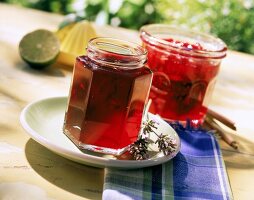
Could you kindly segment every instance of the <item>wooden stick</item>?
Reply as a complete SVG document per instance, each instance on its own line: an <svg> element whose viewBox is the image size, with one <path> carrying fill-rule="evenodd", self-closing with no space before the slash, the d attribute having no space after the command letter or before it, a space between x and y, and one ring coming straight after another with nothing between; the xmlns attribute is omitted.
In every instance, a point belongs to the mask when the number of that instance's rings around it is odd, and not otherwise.
<svg viewBox="0 0 254 200"><path fill-rule="evenodd" d="M236 132L237 129L234 122L224 116L223 116L220 114L210 109L208 109L207 113L208 117L210 117L214 118L222 123L233 130L235 130Z"/></svg>
<svg viewBox="0 0 254 200"><path fill-rule="evenodd" d="M235 149L238 149L238 145L237 141L236 141L228 134L226 134L226 132L212 119L208 117L206 117L205 120L206 124L207 122L208 127L217 131L217 132L225 142Z"/></svg>

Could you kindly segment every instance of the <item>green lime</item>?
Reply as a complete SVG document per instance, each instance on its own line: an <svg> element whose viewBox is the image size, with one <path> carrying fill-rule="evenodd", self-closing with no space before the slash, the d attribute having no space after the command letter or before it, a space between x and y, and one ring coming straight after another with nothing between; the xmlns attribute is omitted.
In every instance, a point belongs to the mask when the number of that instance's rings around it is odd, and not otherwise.
<svg viewBox="0 0 254 200"><path fill-rule="evenodd" d="M47 30L43 29L40 29L29 33L22 38L19 44L19 51L20 55L24 61L25 61L33 68L37 69L41 69L51 64L55 61L58 54L60 50L60 44L59 40L55 35L55 34Z"/></svg>

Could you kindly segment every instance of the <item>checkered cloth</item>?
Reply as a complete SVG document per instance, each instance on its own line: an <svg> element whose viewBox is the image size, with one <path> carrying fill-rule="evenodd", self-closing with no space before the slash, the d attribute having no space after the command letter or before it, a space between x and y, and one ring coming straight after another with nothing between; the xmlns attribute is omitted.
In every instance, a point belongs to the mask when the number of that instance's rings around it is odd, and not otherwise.
<svg viewBox="0 0 254 200"><path fill-rule="evenodd" d="M233 199L232 194L219 145L213 135L202 130L196 130L189 128L184 128L181 126L173 126L181 139L181 150L175 158L163 164L151 167L140 169L130 170L106 169L105 179L104 183L103 200L136 200L143 199L148 200L152 199L157 200L176 199L205 199L220 200Z"/></svg>

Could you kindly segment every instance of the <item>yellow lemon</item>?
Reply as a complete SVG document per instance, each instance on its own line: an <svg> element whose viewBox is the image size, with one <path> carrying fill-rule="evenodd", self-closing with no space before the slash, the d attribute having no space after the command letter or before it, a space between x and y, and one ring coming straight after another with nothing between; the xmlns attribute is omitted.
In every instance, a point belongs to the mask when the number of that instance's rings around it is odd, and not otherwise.
<svg viewBox="0 0 254 200"><path fill-rule="evenodd" d="M95 37L97 37L95 30L90 22L84 20L74 24L74 26L70 28L68 32L63 39L61 43L60 50L60 54L57 61L60 63L73 66L75 61L76 56L84 55L86 54L86 50L89 40Z"/></svg>
<svg viewBox="0 0 254 200"><path fill-rule="evenodd" d="M55 32L56 35L60 41L61 42L63 41L66 36L74 26L75 26L76 22L73 22L61 28Z"/></svg>

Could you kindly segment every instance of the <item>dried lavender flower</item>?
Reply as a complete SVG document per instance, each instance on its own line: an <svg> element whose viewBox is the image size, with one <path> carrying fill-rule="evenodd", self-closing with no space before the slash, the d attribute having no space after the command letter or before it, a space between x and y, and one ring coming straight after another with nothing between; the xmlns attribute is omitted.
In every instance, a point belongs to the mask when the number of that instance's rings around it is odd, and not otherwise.
<svg viewBox="0 0 254 200"><path fill-rule="evenodd" d="M175 139L170 137L166 135L161 134L161 135L158 136L158 138L155 143L158 143L158 147L160 152L162 151L164 154L165 155L169 155L175 151L176 149L177 144Z"/></svg>
<svg viewBox="0 0 254 200"><path fill-rule="evenodd" d="M152 120L150 120L148 119L147 121L142 124L144 124L143 133L145 135L151 132L154 132L153 128L157 129L157 127L155 125L156 122Z"/></svg>
<svg viewBox="0 0 254 200"><path fill-rule="evenodd" d="M132 154L134 159L137 160L142 160L147 159L149 158L148 149L148 144L151 143L158 143L158 147L160 152L163 151L164 155L168 155L174 152L176 149L177 144L175 139L161 133L160 135L155 132L154 129L157 129L156 124L157 124L155 121L147 119L147 121L143 123L144 127L139 139L130 145L129 149L129 153ZM149 138L148 137L148 133L153 133L157 136L157 140L155 142Z"/></svg>
<svg viewBox="0 0 254 200"><path fill-rule="evenodd" d="M132 144L131 144L129 149L129 153L133 155L133 158L136 160L141 160L148 159L149 155L148 154L148 143L147 138L139 138L139 139Z"/></svg>

